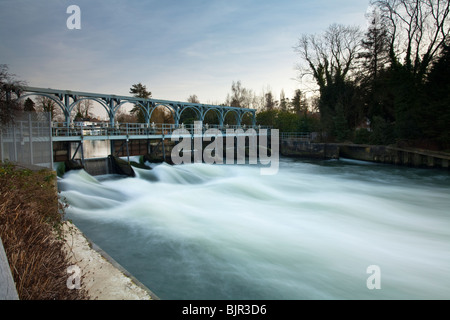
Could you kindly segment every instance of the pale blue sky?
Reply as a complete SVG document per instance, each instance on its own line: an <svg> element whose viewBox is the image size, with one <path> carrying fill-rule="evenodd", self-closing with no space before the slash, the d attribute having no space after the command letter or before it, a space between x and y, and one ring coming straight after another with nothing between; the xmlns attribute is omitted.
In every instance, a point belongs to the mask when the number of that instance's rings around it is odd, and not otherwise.
<svg viewBox="0 0 450 320"><path fill-rule="evenodd" d="M199 0L180 1L156 0L147 1L135 0L0 0L0 63L8 64L11 72L32 86L127 95L132 84L142 81L153 94L154 99L183 100L195 93L203 103L223 103L230 91L232 81L240 80L243 86L258 93L269 86L277 98L283 88L288 98L292 97L295 90L302 85L294 79L297 74L295 68L298 58L293 49L302 33L321 33L332 23L366 26L365 14L370 0L296 0L241 0L237 1ZM65 24L69 16L66 12L67 7L74 4L81 8L81 30L68 30Z"/></svg>

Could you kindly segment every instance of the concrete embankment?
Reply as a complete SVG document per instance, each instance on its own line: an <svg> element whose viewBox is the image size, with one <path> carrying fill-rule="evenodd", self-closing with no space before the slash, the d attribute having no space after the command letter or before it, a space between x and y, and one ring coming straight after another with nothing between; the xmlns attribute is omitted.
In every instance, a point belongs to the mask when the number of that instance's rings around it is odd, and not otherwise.
<svg viewBox="0 0 450 320"><path fill-rule="evenodd" d="M393 146L354 145L352 144L339 144L339 153L340 157L373 162L414 167L429 168L440 168L449 169L450 154L436 152L425 150L400 148Z"/></svg>
<svg viewBox="0 0 450 320"><path fill-rule="evenodd" d="M415 167L432 168L441 168L448 169L450 161L450 154L425 150L400 148L393 146L362 145L339 143L315 143L308 141L304 141L293 139L282 139L280 142L280 152L282 156L313 159L336 159L343 158L387 164Z"/></svg>
<svg viewBox="0 0 450 320"><path fill-rule="evenodd" d="M157 296L119 264L105 252L92 242L73 224L67 222L64 224L66 245L65 248L74 264L79 268L82 275L81 286L87 290L90 299L95 300L160 300Z"/></svg>
<svg viewBox="0 0 450 320"><path fill-rule="evenodd" d="M61 235L64 235L64 253L73 265L69 266L75 273L71 275L68 268L67 279L79 279L80 288L87 291L89 299L106 300L156 300L160 299L144 285L105 252L92 242L72 223L64 221ZM1 238L0 240L0 300L18 300L19 296L11 269L16 267L10 266ZM15 164L16 171L25 169L38 172L48 172L47 178L53 178L49 181L54 188L54 197L57 198L57 179L54 171L50 171L42 167L22 164ZM38 256L42 252L34 250L29 261L29 269L34 268L33 261L41 261ZM44 268L52 274L58 274L59 269L51 269L55 267L51 265ZM32 276L29 272L24 275L20 273L18 277L28 277ZM40 242L28 243L29 246L38 246ZM22 229L17 229L17 235L23 234ZM47 238L53 239L54 235L50 233ZM40 199L39 194L35 194L34 199ZM78 267L79 273L75 270L71 267ZM67 282L60 285L67 286ZM23 267L18 269L23 272ZM41 199L47 201L47 197ZM34 214L40 214L37 210ZM22 239L19 235L16 239ZM15 227L11 224L10 229ZM41 277L42 273L36 276ZM26 261L27 266L28 270L28 261Z"/></svg>

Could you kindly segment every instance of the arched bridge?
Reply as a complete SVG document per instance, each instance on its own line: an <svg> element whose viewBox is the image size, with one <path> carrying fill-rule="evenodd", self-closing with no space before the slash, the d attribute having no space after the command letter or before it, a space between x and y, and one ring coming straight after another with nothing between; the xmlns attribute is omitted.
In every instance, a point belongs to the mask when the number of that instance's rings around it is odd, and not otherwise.
<svg viewBox="0 0 450 320"><path fill-rule="evenodd" d="M227 106L221 106L204 104L162 100L156 99L146 99L134 97L121 96L106 94L80 92L65 90L60 90L31 87L22 87L16 93L20 100L33 96L41 96L52 100L63 111L66 126L69 127L72 120L71 115L78 104L85 100L90 100L95 102L104 108L109 118L110 127L114 127L116 115L121 107L128 103L138 106L142 111L145 117L145 124L150 124L152 115L157 108L162 106L168 110L172 116L174 121L175 127L179 127L181 117L184 112L189 109L193 110L197 116L197 120L203 122L207 113L211 111L215 112L218 118L219 126L224 126L226 118L228 114L233 114L235 118L235 125L240 126L246 114L250 114L252 121L252 125L256 126L256 110L247 108L239 108Z"/></svg>

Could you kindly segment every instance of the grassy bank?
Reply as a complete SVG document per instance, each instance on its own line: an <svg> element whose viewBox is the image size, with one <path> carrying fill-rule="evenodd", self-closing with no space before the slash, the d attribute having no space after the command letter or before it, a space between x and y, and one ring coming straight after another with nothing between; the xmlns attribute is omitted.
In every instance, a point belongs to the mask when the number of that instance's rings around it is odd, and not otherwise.
<svg viewBox="0 0 450 320"><path fill-rule="evenodd" d="M87 293L83 290L68 290L67 285L68 276L67 269L71 264L70 260L63 248L63 233L62 224L64 211L57 198L56 177L54 172L47 170L34 171L16 166L10 163L0 163L0 234L10 266L20 300L70 300L87 299Z"/></svg>

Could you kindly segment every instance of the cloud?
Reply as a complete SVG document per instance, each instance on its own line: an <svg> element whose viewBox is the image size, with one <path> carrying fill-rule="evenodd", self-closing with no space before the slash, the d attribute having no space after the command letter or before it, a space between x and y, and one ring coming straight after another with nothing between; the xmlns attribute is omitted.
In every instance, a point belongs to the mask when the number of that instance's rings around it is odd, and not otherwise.
<svg viewBox="0 0 450 320"><path fill-rule="evenodd" d="M284 88L287 94L294 91L300 85L291 79L295 76L294 66L296 58L292 48L302 33L313 33L323 31L333 22L362 23L367 5L361 0L328 1L324 0L304 1L233 0L229 1L198 0L182 1L161 1L116 0L102 1L77 0L76 4L81 8L82 30L68 30L66 26L67 14L66 9L73 1L50 0L44 1L20 0L3 0L0 4L0 56L10 65L10 69L32 85L85 91L114 93L126 96L132 84L143 81L158 99L182 100L196 93L202 100L224 101L232 81L241 80L245 86L256 91L268 85L278 91Z"/></svg>

